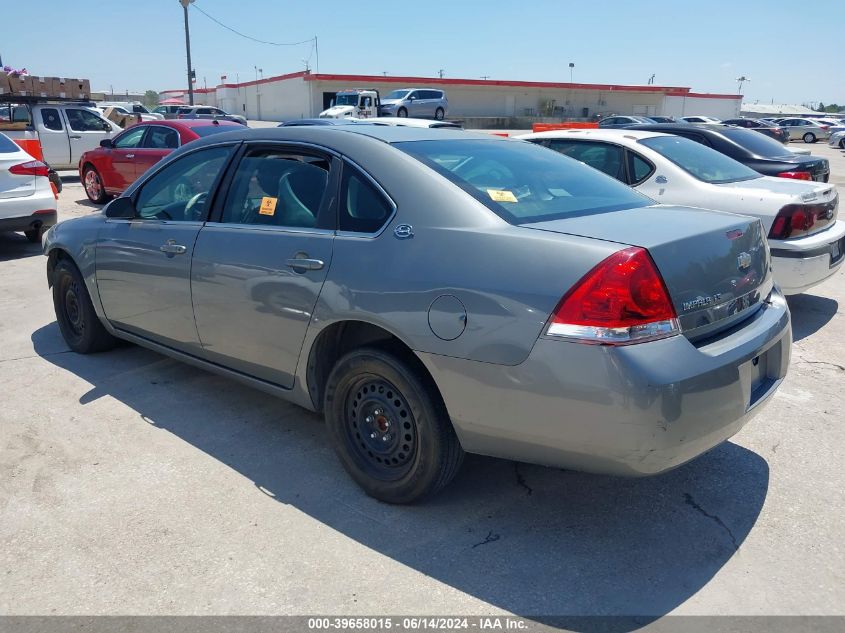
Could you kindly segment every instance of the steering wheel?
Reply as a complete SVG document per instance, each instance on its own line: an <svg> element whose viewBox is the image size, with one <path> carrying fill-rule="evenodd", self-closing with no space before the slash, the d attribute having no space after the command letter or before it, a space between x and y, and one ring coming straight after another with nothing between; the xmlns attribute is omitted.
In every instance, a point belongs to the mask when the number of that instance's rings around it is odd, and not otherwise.
<svg viewBox="0 0 845 633"><path fill-rule="evenodd" d="M200 192L202 193L195 194L187 203L184 210L184 215L187 220L197 221L201 219L203 211L202 207L208 194L207 192Z"/></svg>

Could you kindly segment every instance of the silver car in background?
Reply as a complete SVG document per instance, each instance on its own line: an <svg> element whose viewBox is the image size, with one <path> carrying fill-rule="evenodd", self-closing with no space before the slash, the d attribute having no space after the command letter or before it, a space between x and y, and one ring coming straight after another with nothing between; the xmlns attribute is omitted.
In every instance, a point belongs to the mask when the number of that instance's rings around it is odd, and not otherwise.
<svg viewBox="0 0 845 633"><path fill-rule="evenodd" d="M798 118L786 118L778 121L777 124L788 131L790 140L802 140L806 143L814 143L818 140L825 140L829 138L828 126L819 123L810 119Z"/></svg>
<svg viewBox="0 0 845 633"><path fill-rule="evenodd" d="M427 118L443 120L448 111L448 100L443 90L428 88L405 88L392 91L381 99L381 104L379 108L379 115L384 116Z"/></svg>
<svg viewBox="0 0 845 633"><path fill-rule="evenodd" d="M466 452L617 475L650 475L681 465L731 437L768 401L786 374L791 344L790 315L784 298L772 281L771 259L760 221L744 216L676 206L661 206L610 177L551 150L528 143L464 131L369 125L245 129L197 140L172 153L99 213L62 222L45 234L44 249L59 329L70 348L79 353L103 351L122 338L243 382L325 415L325 437L350 475L375 499L404 504L438 491L454 477Z"/></svg>

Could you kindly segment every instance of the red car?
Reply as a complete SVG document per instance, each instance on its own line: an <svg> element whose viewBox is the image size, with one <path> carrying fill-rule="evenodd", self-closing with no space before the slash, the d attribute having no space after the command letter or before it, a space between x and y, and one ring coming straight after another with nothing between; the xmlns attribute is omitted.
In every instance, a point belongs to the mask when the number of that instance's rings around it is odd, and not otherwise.
<svg viewBox="0 0 845 633"><path fill-rule="evenodd" d="M113 138L100 141L100 147L82 154L79 163L80 178L89 199L94 203L101 204L124 191L149 168L171 152L192 141L215 133L243 129L242 125L228 121L194 120L159 120L139 123L128 128Z"/></svg>

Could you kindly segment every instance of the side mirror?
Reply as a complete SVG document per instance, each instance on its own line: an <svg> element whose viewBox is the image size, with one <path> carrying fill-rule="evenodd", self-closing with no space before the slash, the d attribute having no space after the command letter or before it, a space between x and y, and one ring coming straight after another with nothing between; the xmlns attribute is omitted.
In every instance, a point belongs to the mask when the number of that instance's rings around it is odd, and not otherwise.
<svg viewBox="0 0 845 633"><path fill-rule="evenodd" d="M109 218L131 219L136 216L136 211L131 198L127 197L120 197L113 200L105 209L105 215Z"/></svg>
<svg viewBox="0 0 845 633"><path fill-rule="evenodd" d="M109 149L113 148L113 143L111 139L102 139L99 144L100 146L101 147Z"/></svg>
<svg viewBox="0 0 845 633"><path fill-rule="evenodd" d="M103 131L107 132L111 132L112 130L111 124L107 121L103 121L102 126L103 124Z"/></svg>

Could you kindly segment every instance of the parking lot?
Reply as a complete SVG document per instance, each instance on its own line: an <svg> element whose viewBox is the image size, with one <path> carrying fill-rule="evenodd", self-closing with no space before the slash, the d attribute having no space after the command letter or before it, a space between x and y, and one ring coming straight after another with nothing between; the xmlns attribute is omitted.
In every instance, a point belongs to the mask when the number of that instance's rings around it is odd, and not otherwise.
<svg viewBox="0 0 845 633"><path fill-rule="evenodd" d="M100 355L80 356L68 351L57 329L41 251L19 234L0 236L0 379L4 404L0 412L0 540L3 544L0 607L5 614L514 614L526 617L637 614L650 618L670 614L845 615L845 471L842 467L845 367L845 272L789 302L795 331L790 374L767 408L733 439L695 461L660 477L633 480L594 476L470 455L453 485L426 504L391 507L368 498L345 473L329 447L320 417L238 384L129 344ZM59 220L96 212L75 176L67 174L59 203ZM832 179L845 197L845 154L818 142L811 150L830 159Z"/></svg>

